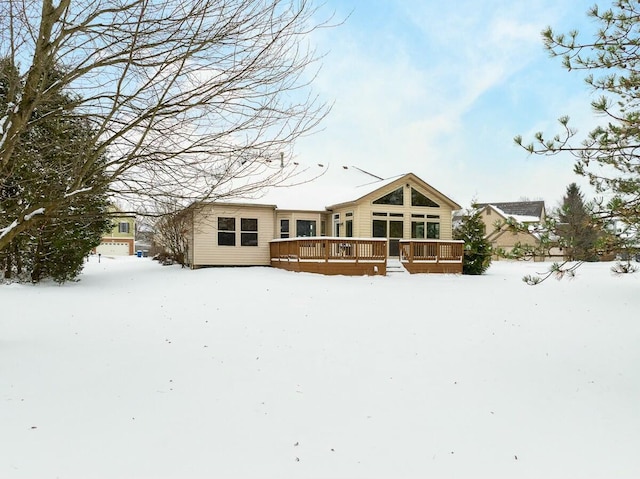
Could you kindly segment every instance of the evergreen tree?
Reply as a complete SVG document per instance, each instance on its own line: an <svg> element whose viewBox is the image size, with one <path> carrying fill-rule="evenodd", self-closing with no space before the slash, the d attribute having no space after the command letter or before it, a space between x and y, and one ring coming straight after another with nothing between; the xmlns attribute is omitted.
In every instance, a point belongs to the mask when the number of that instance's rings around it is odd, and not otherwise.
<svg viewBox="0 0 640 479"><path fill-rule="evenodd" d="M463 274L472 275L479 275L484 273L490 266L492 252L491 245L486 238L486 230L485 225L481 218L481 214L474 204L472 209L466 212L460 225L454 230L453 235L454 239L464 241Z"/></svg>
<svg viewBox="0 0 640 479"><path fill-rule="evenodd" d="M51 278L59 282L75 279L82 269L83 260L100 241L102 235L109 227L107 188L105 177L106 156L102 155L101 159L83 172L84 184L96 186L89 195L71 195L66 202L57 209L52 209L32 222L29 228L16 235L8 245L0 250L0 270L4 270L5 279L15 274L37 282L44 278ZM69 192L68 177L81 155L90 154L88 139L93 135L92 127L84 120L76 116L59 114L72 108L73 97L61 93L52 96L32 112L31 127L23 133L14 151L17 166L2 179L0 186L0 206L3 214L10 214L29 204L35 204L49 197L63 196ZM0 61L0 107L6 106L6 80L14 70L8 61ZM55 70L50 73L50 81L54 83L59 72ZM52 111L59 112L55 117L48 114Z"/></svg>
<svg viewBox="0 0 640 479"><path fill-rule="evenodd" d="M65 217L61 217L42 223L32 241L28 243L28 247L23 249L23 254L30 259L30 274L32 282L37 282L44 278L50 278L60 283L71 280L75 280L82 270L85 259L91 250L100 244L102 234L112 225L107 212L108 203L103 198L97 197L89 202L85 201L76 208L74 212Z"/></svg>
<svg viewBox="0 0 640 479"><path fill-rule="evenodd" d="M634 0L616 0L609 9L601 9L595 4L587 13L599 26L594 39L580 40L577 30L567 34L557 33L549 28L542 32L545 46L552 56L562 58L564 67L570 72L587 71L586 82L598 96L591 103L593 110L605 118L603 124L591 131L581 143L574 142L578 131L571 127L569 116L562 116L559 120L562 132L552 135L536 132L534 141L525 145L519 135L514 140L531 153L545 155L567 152L576 157L575 172L586 177L596 190L614 196L596 212L602 220L617 219L632 227L640 225L640 151L637 144L640 139L640 49L640 3Z"/></svg>
<svg viewBox="0 0 640 479"><path fill-rule="evenodd" d="M558 212L559 223L557 226L557 232L568 254L568 260L573 261L597 261L598 257L596 249L596 245L599 236L598 231L592 220L592 217L585 204L582 193L576 183L571 183L567 188L562 204Z"/></svg>

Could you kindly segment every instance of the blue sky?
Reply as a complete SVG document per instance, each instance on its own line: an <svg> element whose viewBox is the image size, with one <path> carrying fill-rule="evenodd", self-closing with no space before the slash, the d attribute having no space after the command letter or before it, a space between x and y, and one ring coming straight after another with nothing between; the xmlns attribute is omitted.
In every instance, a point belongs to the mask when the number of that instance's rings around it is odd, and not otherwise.
<svg viewBox="0 0 640 479"><path fill-rule="evenodd" d="M570 182L577 182L588 197L594 196L585 181L572 172L573 162L570 156L543 157L531 156L514 144L513 137L520 133L527 141L537 131L556 132L557 117L568 114L579 131L585 134L597 121L589 107L590 95L581 72L568 72L544 50L540 33L547 25L563 33L575 28L588 37L595 24L585 15L590 3L576 0L536 0L517 2L504 0L412 1L388 0L327 0L319 12L346 19L343 25L314 33L312 40L320 52L327 53L313 90L335 105L319 132L298 142L295 149L296 160L305 165L325 164L335 173L343 165L354 165L386 178L411 171L465 207L474 199L481 202L544 199L549 207L557 206Z"/></svg>

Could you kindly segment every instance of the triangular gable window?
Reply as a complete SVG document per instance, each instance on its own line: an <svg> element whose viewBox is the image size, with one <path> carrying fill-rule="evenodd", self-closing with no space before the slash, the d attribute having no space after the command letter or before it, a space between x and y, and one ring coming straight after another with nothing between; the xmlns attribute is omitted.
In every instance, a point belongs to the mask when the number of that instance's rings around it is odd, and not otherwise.
<svg viewBox="0 0 640 479"><path fill-rule="evenodd" d="M373 204L392 205L398 205L402 206L404 203L403 190L402 186L392 192L378 199L373 201Z"/></svg>
<svg viewBox="0 0 640 479"><path fill-rule="evenodd" d="M412 187L411 192L411 206L435 207L439 207L439 205L435 202L418 191Z"/></svg>

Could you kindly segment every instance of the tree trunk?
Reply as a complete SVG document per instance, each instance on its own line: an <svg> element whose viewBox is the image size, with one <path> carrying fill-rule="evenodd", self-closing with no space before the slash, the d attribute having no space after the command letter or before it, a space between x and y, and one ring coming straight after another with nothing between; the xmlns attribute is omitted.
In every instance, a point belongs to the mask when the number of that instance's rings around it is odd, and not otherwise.
<svg viewBox="0 0 640 479"><path fill-rule="evenodd" d="M12 275L12 256L10 251L8 251L6 257L4 276L5 279L10 279Z"/></svg>
<svg viewBox="0 0 640 479"><path fill-rule="evenodd" d="M21 255L18 253L20 253L18 243L17 241L14 241L14 246L13 244L16 266L16 273L19 277L22 273L22 269L23 264Z"/></svg>

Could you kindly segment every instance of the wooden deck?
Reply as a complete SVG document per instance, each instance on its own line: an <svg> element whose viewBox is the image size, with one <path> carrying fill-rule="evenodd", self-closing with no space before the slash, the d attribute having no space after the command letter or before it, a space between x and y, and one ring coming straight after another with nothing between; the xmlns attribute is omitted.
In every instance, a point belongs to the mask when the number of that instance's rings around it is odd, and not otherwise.
<svg viewBox="0 0 640 479"><path fill-rule="evenodd" d="M400 240L400 259L404 267L411 273L462 273L462 264L464 252L464 242L455 240L421 240L413 239L411 240Z"/></svg>
<svg viewBox="0 0 640 479"><path fill-rule="evenodd" d="M272 267L299 272L309 272L330 275L387 275L387 240L374 238L355 238L311 237L309 238L295 238L274 240L270 242L270 263ZM461 273L465 242L452 240L413 240L400 240L400 262L409 273Z"/></svg>
<svg viewBox="0 0 640 479"><path fill-rule="evenodd" d="M386 275L387 239L360 238L309 237L311 238L302 238L278 239L270 242L270 248L271 266L291 271L319 273L329 275Z"/></svg>

